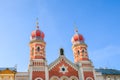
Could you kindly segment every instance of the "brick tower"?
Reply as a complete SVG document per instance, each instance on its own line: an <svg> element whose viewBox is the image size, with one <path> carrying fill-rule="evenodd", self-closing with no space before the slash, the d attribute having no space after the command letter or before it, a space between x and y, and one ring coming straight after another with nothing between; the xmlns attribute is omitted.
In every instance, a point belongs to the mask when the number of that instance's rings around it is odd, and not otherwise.
<svg viewBox="0 0 120 80"><path fill-rule="evenodd" d="M87 46L85 42L84 38L80 33L79 35L78 30L76 30L74 36L72 38L72 45L73 43L72 48L74 56L74 63L79 66L79 76L80 80L95 80L95 77L94 68L91 61L90 60L88 56L87 47Z"/></svg>
<svg viewBox="0 0 120 80"><path fill-rule="evenodd" d="M29 72L29 80L47 80L47 72L48 74L47 70L48 72L47 67L46 59L45 48L46 44L44 40L44 33L39 29L38 22L37 23L36 27L37 29L32 32L30 38L31 38L30 41L29 45L30 47L30 57Z"/></svg>

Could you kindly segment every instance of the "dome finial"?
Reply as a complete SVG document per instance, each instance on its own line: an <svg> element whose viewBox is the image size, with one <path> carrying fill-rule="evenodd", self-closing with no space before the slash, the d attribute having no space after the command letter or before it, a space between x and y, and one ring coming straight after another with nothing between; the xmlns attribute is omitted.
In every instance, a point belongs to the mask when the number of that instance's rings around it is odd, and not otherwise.
<svg viewBox="0 0 120 80"><path fill-rule="evenodd" d="M75 32L76 33L78 33L78 26L77 28L76 24L74 24Z"/></svg>
<svg viewBox="0 0 120 80"><path fill-rule="evenodd" d="M38 16L36 19L36 28L39 29L39 27Z"/></svg>

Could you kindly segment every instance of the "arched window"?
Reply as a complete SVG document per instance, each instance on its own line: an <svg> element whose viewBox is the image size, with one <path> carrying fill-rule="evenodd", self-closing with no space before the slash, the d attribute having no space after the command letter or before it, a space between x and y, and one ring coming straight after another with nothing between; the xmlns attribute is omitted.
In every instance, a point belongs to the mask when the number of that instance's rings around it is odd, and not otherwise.
<svg viewBox="0 0 120 80"><path fill-rule="evenodd" d="M40 51L40 47L37 47L37 51L39 52Z"/></svg>
<svg viewBox="0 0 120 80"><path fill-rule="evenodd" d="M82 53L84 53L85 52L83 48Z"/></svg>
<svg viewBox="0 0 120 80"><path fill-rule="evenodd" d="M56 76L54 76L49 79L51 80L61 80Z"/></svg>
<svg viewBox="0 0 120 80"><path fill-rule="evenodd" d="M80 55L80 51L78 49L78 55Z"/></svg>
<svg viewBox="0 0 120 80"><path fill-rule="evenodd" d="M82 52L82 56L84 56L85 50L84 49L80 52Z"/></svg>
<svg viewBox="0 0 120 80"><path fill-rule="evenodd" d="M68 77L66 76L62 76L60 80L68 80Z"/></svg>
<svg viewBox="0 0 120 80"><path fill-rule="evenodd" d="M57 78L53 78L53 80L59 80Z"/></svg>
<svg viewBox="0 0 120 80"><path fill-rule="evenodd" d="M111 80L111 77L109 76L108 75L106 80Z"/></svg>

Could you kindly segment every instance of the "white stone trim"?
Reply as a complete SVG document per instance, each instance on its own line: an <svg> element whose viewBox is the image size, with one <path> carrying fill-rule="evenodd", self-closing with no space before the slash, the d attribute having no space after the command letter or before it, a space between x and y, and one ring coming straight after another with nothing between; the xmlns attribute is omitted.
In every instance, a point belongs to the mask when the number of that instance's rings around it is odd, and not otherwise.
<svg viewBox="0 0 120 80"><path fill-rule="evenodd" d="M89 67L83 67L83 71L93 71L93 68Z"/></svg>
<svg viewBox="0 0 120 80"><path fill-rule="evenodd" d="M43 66L34 66L32 71L45 71L45 67Z"/></svg>
<svg viewBox="0 0 120 80"><path fill-rule="evenodd" d="M80 69L81 74L78 74L82 76L81 77L82 79L80 80L84 80L84 76L83 69L81 66Z"/></svg>
<svg viewBox="0 0 120 80"><path fill-rule="evenodd" d="M49 80L49 74L48 69L47 60L45 63L45 80Z"/></svg>
<svg viewBox="0 0 120 80"><path fill-rule="evenodd" d="M93 69L94 80L95 79L96 80L95 69Z"/></svg>
<svg viewBox="0 0 120 80"><path fill-rule="evenodd" d="M40 77L39 77L34 80L39 80L37 79L44 80Z"/></svg>
<svg viewBox="0 0 120 80"><path fill-rule="evenodd" d="M58 61L57 59L55 62L50 64L48 69L49 71L55 67L56 65L60 63L59 59Z"/></svg>
<svg viewBox="0 0 120 80"><path fill-rule="evenodd" d="M32 67L33 66L29 67L29 80L32 80Z"/></svg>
<svg viewBox="0 0 120 80"><path fill-rule="evenodd" d="M44 62L44 60L42 59L31 59L34 61L40 61Z"/></svg>
<svg viewBox="0 0 120 80"><path fill-rule="evenodd" d="M91 61L80 61L81 64L91 64Z"/></svg>

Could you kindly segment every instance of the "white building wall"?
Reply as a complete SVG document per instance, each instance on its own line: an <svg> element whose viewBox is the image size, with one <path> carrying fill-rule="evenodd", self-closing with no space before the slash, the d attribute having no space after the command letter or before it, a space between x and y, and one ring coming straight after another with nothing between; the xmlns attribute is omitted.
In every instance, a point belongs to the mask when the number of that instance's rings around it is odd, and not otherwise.
<svg viewBox="0 0 120 80"><path fill-rule="evenodd" d="M15 76L15 80L29 80L29 77L28 72L17 72Z"/></svg>

